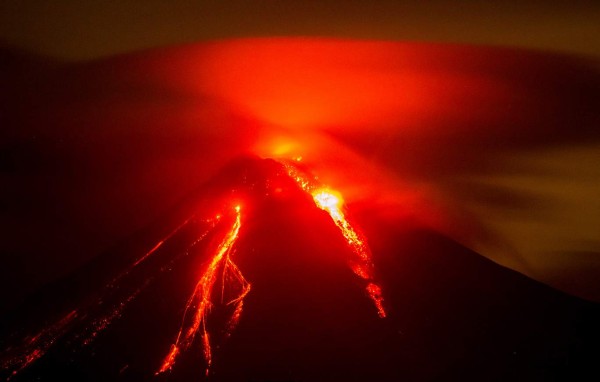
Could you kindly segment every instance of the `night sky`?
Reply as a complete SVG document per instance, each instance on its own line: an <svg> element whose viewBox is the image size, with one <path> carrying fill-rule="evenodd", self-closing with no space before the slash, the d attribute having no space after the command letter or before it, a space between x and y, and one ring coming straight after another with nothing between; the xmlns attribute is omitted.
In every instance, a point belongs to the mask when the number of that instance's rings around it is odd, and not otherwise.
<svg viewBox="0 0 600 382"><path fill-rule="evenodd" d="M207 1L203 0L90 2L72 0L42 1L5 0L0 5L0 41L12 46L66 60L90 59L147 48L215 39L250 36L287 36L292 35L441 42L511 46L596 56L600 55L600 5L595 1L524 1L514 2L460 1L399 2L395 1L252 1Z"/></svg>

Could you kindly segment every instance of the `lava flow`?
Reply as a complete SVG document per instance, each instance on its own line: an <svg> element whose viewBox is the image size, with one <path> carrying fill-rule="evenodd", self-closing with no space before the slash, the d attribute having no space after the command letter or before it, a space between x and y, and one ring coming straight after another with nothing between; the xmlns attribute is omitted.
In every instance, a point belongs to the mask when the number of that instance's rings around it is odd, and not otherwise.
<svg viewBox="0 0 600 382"><path fill-rule="evenodd" d="M379 317L383 318L386 317L386 312L383 306L383 300L381 288L378 284L374 282L374 269L371 252L365 238L356 230L346 217L343 211L343 199L340 193L326 187L321 187L315 177L311 178L299 170L297 166L288 162L282 162L287 171L288 175L294 180L301 189L311 195L316 206L321 209L327 212L346 240L346 243L357 257L349 260L349 265L353 272L360 277L368 282L365 289L367 293L377 309Z"/></svg>
<svg viewBox="0 0 600 382"><path fill-rule="evenodd" d="M225 197L226 204L233 205L230 211L207 218L196 213L178 225L154 244L150 249L110 280L98 293L94 294L63 320L42 330L41 335L26 337L25 344L12 349L1 364L11 372L9 379L35 363L52 347L71 350L75 347L89 346L100 337L113 322L125 315L131 302L144 295L147 285L164 282L166 271L188 255L201 256L204 265L190 295L186 300L179 326L173 335L174 340L159 366L151 372L156 376L172 370L180 357L198 340L203 353L205 375L209 376L213 360L213 349L220 339L229 337L239 322L244 308L244 300L250 291L251 285L233 260L242 225L242 206ZM265 165L242 169L242 178L228 182L230 191L245 196L244 204L270 197L269 185L278 184L276 177L284 178L292 189L299 189L311 198L315 206L328 214L344 239L351 255L348 260L351 270L365 282L365 291L376 307L379 317L386 317L380 286L374 280L374 269L371 252L365 239L346 217L343 198L340 193L322 186L315 177L302 170L297 163L266 160L260 163ZM220 226L226 230L216 248L191 251L211 233L213 238ZM210 319L212 311L216 311L214 317L224 317L226 322ZM248 172L258 176L249 180ZM220 189L216 195L221 196L226 190ZM255 190L264 190L263 186L268 188L266 194ZM214 327L221 327L223 332L216 331ZM223 225L228 221L232 222L229 227ZM214 199L207 199L212 207Z"/></svg>
<svg viewBox="0 0 600 382"><path fill-rule="evenodd" d="M229 321L228 328L229 333L236 325L240 318L243 307L243 300L250 290L250 285L245 279L239 269L231 259L233 247L238 238L241 225L241 208L238 204L235 208L236 217L233 225L207 266L188 301L184 312L182 324L175 341L171 348L162 365L156 374L162 373L172 368L180 352L187 350L200 330L201 334L206 367L205 372L207 376L212 362L212 353L209 334L206 328L207 315L213 304L213 289L218 277L217 272L221 269L222 286L221 298L223 298L225 286L225 279L237 283L240 289L236 297L229 301L225 305L235 305L234 311ZM188 312L195 307L193 317L189 321Z"/></svg>
<svg viewBox="0 0 600 382"><path fill-rule="evenodd" d="M147 277L139 285L132 281L135 277L135 271L153 255L157 253L165 243L181 232L185 228L191 225L194 215L186 220L165 236L146 253L107 282L100 292L93 295L74 309L65 314L53 323L43 328L36 335L28 335L7 351L0 360L0 366L8 373L6 380L11 379L43 357L54 346L60 346L69 343L74 347L90 345L105 330L112 324L114 320L120 318L127 307L150 283L199 243L214 229L218 219L208 219L197 222L205 226L202 233L182 252L177 254Z"/></svg>

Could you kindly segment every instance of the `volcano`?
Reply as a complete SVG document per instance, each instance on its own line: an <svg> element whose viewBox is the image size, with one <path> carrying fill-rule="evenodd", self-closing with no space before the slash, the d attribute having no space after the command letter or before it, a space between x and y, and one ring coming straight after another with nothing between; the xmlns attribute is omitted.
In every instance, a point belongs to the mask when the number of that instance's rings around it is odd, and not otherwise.
<svg viewBox="0 0 600 382"><path fill-rule="evenodd" d="M243 157L232 162L152 226L135 235L72 274L44 288L2 320L2 378L13 381L39 380L122 381L156 380L161 381L304 381L355 380L359 381L476 380L573 380L600 377L597 367L599 306L565 294L494 263L441 234L395 219L385 219L369 211L343 204L343 196L323 187L301 162Z"/></svg>

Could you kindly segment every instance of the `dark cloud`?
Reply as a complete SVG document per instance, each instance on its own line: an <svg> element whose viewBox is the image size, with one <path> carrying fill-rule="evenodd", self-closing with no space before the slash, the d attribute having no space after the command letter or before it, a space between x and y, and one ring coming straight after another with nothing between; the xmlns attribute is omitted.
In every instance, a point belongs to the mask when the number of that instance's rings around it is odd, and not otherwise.
<svg viewBox="0 0 600 382"><path fill-rule="evenodd" d="M283 36L292 35L447 42L511 46L594 55L600 55L599 27L600 5L594 1L561 1L545 2L530 0L516 3L477 1L454 2L449 0L420 2L336 0L316 1L206 1L202 0L90 2L71 0L59 0L50 2L31 0L5 0L0 5L0 39L11 45L60 58L72 60L93 58L140 49L212 39L251 36Z"/></svg>

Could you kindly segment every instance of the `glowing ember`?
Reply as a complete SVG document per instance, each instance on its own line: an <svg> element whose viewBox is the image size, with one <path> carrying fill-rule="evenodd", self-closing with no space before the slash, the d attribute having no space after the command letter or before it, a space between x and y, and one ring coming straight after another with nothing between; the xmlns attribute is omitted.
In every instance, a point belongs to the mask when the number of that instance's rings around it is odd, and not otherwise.
<svg viewBox="0 0 600 382"><path fill-rule="evenodd" d="M369 282L365 289L367 293L377 309L378 315L382 318L386 317L381 289L373 280L373 269L372 256L366 241L347 219L343 211L343 199L340 193L334 190L327 188L318 187L316 180L312 180L304 174L294 165L284 162L283 164L287 171L289 176L297 183L300 188L311 195L317 207L327 212L346 240L347 245L348 245L357 258L349 260L349 264L352 271L361 278Z"/></svg>
<svg viewBox="0 0 600 382"><path fill-rule="evenodd" d="M223 283L221 294L221 298L223 298L226 278L239 286L239 291L236 297L225 305L235 305L234 311L229 322L228 328L229 332L234 328L238 321L242 311L244 297L250 292L250 284L246 281L241 272L231 259L232 249L238 237L241 224L241 206L234 207L236 215L235 222L226 236L223 240L203 273L186 305L181 326L175 341L156 374L162 373L172 368L178 355L189 348L199 331L201 332L204 355L206 366L206 374L208 375L212 361L212 352L209 333L206 328L207 315L213 304L213 296L214 286L218 277L218 269L222 268L221 276ZM188 313L191 309L195 309L193 316L189 320Z"/></svg>

